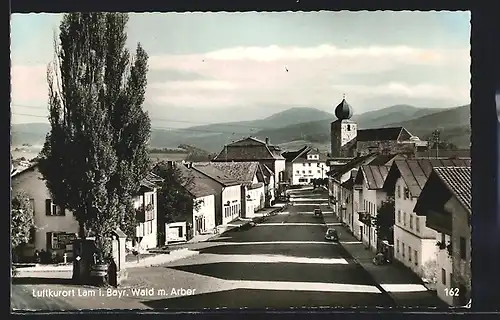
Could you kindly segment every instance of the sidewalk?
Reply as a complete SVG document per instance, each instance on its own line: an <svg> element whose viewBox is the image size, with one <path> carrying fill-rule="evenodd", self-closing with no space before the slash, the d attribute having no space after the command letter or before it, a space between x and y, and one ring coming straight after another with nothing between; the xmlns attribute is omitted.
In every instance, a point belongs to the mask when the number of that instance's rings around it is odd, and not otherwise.
<svg viewBox="0 0 500 320"><path fill-rule="evenodd" d="M366 249L365 245L353 236L349 230L339 224L339 221L334 214L327 214L323 216L326 225L333 225L339 232L340 243L345 250L352 256L353 260L361 266L373 279L376 283L380 285L380 289L391 297L397 306L410 307L417 302L420 307L448 307L445 303L438 298L434 292L428 290L420 277L400 263L395 261L391 264L378 266L372 263L375 253L370 250Z"/></svg>
<svg viewBox="0 0 500 320"><path fill-rule="evenodd" d="M139 260L129 261L125 262L124 269L127 269L141 267L147 267L164 264L189 257L199 254L199 251L192 251L184 248L176 250L172 250L169 254L158 254L146 257ZM28 276L32 277L33 274L49 272L73 272L73 264L67 265L37 265L29 267L17 268L17 273L16 277L24 277Z"/></svg>

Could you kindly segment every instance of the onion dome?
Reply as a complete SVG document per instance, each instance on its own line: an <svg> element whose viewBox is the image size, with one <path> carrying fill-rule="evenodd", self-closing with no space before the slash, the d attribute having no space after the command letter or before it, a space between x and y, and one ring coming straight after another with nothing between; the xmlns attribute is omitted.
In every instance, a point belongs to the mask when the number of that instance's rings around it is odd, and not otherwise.
<svg viewBox="0 0 500 320"><path fill-rule="evenodd" d="M335 109L335 113L336 117L340 120L347 120L351 118L353 114L353 110L351 106L346 102L345 97Z"/></svg>

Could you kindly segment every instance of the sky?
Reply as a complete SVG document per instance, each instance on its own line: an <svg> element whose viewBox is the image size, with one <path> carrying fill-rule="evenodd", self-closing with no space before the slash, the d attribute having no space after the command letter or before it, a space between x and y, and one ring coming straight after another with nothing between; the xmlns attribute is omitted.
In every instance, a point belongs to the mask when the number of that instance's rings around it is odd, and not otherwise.
<svg viewBox="0 0 500 320"><path fill-rule="evenodd" d="M470 12L348 12L320 12L239 13L155 13L131 14L127 28L129 49L134 50L139 41L149 55L148 84L144 108L149 112L153 126L167 129L219 122L259 119L293 107L311 107L332 113L344 95L357 114L398 104L407 104L422 108L453 107L468 104L470 100ZM12 14L11 19L11 103L13 123L47 122L47 91L46 70L53 57L54 39L62 16L58 14Z"/></svg>

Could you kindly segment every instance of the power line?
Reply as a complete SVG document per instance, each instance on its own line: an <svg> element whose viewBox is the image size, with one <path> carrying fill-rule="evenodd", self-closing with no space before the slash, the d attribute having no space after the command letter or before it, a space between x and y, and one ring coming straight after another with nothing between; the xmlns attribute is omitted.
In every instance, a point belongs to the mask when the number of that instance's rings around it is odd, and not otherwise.
<svg viewBox="0 0 500 320"><path fill-rule="evenodd" d="M151 128L154 129L173 130L177 131L198 132L210 133L229 134L234 135L238 133L234 132L219 130L198 129L192 128L180 128L161 126L156 126ZM42 118L47 119L47 116L29 114L19 113L12 113L13 115L26 116L38 118ZM25 131L25 132L17 130L14 132L21 133L32 133ZM253 133L252 129L251 131L250 129L251 133Z"/></svg>
<svg viewBox="0 0 500 320"><path fill-rule="evenodd" d="M185 120L177 120L169 118L165 118L155 117L155 121L173 122L176 123L183 123L201 126L217 124L218 123L209 123L197 122ZM268 129L270 128L258 127L243 124L219 123L222 125L229 127L245 127L258 130L263 130ZM11 106L15 106L19 107L32 109L41 110L43 107L32 106L16 104L11 104ZM173 129L181 130L185 130L187 129L181 128L174 128ZM14 113L12 114L16 114L18 113ZM29 116L31 115L26 115Z"/></svg>

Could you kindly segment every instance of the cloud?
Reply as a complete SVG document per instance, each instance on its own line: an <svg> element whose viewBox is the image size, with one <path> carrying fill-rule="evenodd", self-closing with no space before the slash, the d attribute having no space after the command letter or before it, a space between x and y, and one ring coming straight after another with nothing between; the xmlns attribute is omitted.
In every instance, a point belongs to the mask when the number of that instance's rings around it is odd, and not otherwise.
<svg viewBox="0 0 500 320"><path fill-rule="evenodd" d="M150 52L147 98L147 104L208 109L217 108L245 108L288 106L309 106L322 108L335 105L345 92L350 103L361 113L375 107L384 107L383 102L397 99L402 104L414 101L443 101L450 106L469 103L470 79L469 71L470 59L470 48L459 49L437 48L432 49L403 46L377 46L342 48L330 45L320 45L312 47L233 47L200 54L180 54L158 55ZM38 99L45 104L47 93L44 67L13 66L13 100L18 103L27 99ZM364 103L375 99L383 105L372 106Z"/></svg>
<svg viewBox="0 0 500 320"><path fill-rule="evenodd" d="M29 66L19 65L13 65L11 69L11 99L14 104L38 105L45 104L48 98L47 83L46 73L47 71L47 65L38 64Z"/></svg>

